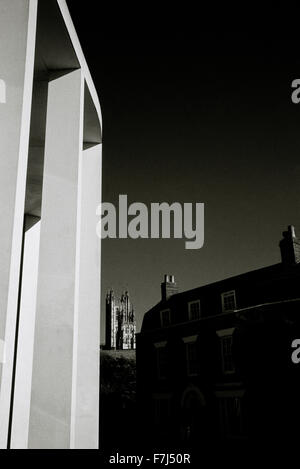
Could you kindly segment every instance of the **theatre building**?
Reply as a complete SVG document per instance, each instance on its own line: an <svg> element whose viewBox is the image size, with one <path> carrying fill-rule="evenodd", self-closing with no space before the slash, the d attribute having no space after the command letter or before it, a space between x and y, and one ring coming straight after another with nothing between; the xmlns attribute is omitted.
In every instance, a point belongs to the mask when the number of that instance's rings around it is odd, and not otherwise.
<svg viewBox="0 0 300 469"><path fill-rule="evenodd" d="M289 226L280 242L281 262L276 264L184 292L178 294L174 276L166 275L161 287L161 301L145 314L141 331L137 336L137 389L140 411L147 433L145 438L153 444L179 447L203 445L210 442L223 442L263 441L267 438L279 442L286 437L296 437L299 408L298 398L300 390L299 380L300 366L291 361L293 339L300 338L300 244L293 226Z"/></svg>

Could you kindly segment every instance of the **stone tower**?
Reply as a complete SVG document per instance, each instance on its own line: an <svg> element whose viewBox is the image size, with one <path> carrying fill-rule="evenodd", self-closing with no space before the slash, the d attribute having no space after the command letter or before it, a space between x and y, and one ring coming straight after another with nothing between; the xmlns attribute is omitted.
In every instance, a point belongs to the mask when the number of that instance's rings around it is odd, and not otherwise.
<svg viewBox="0 0 300 469"><path fill-rule="evenodd" d="M112 289L107 293L106 302L106 349L128 350L136 348L136 340L135 336L136 332L136 324L133 306L131 304L128 291L125 291L121 296L121 298L116 298Z"/></svg>

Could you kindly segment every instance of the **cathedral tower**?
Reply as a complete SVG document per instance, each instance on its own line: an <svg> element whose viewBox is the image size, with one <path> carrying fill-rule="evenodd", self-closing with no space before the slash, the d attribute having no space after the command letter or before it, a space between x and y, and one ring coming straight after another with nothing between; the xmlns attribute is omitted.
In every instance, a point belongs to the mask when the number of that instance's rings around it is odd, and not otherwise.
<svg viewBox="0 0 300 469"><path fill-rule="evenodd" d="M136 348L136 340L135 336L136 332L136 325L134 311L132 304L131 304L128 291L125 291L120 298L116 298L112 289L107 293L106 302L106 349L128 350Z"/></svg>

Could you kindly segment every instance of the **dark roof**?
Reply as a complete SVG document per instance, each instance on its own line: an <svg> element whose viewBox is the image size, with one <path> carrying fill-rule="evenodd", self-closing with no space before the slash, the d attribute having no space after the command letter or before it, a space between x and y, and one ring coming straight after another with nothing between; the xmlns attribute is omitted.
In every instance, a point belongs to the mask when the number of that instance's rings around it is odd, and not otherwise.
<svg viewBox="0 0 300 469"><path fill-rule="evenodd" d="M220 298L221 293L236 289L240 289L250 291L252 287L259 285L267 292L265 298L256 298L253 295L253 303L247 302L241 306L248 307L256 304L291 298L296 298L300 296L300 264L287 265L282 263L276 264L244 273L182 292L173 295L166 301L161 301L145 313L143 322L142 329L151 329L159 327L159 313L163 308L178 309L186 308L188 302L204 297L209 298L209 302L216 313L217 303L221 305ZM278 285L286 286L290 285L293 291L287 291L288 288L278 289Z"/></svg>

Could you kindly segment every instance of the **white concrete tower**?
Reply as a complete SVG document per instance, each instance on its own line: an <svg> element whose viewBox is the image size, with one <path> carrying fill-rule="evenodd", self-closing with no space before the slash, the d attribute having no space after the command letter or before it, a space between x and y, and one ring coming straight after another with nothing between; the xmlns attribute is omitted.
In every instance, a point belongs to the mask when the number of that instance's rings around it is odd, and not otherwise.
<svg viewBox="0 0 300 469"><path fill-rule="evenodd" d="M100 292L100 241L96 234L96 209L101 201L101 158L102 124L99 100L66 5L65 0L0 0L0 291L0 448L34 448L41 449L98 448L99 396Z"/></svg>

